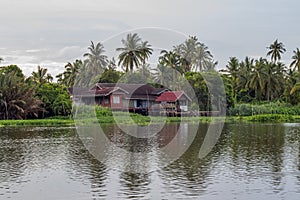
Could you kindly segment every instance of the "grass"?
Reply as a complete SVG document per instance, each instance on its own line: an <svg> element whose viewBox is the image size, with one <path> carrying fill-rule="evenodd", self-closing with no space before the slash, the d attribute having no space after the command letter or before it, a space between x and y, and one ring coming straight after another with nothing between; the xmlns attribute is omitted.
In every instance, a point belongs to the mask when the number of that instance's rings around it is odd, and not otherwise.
<svg viewBox="0 0 300 200"><path fill-rule="evenodd" d="M30 119L28 120L0 120L0 127L9 126L74 126L74 121L71 119Z"/></svg>
<svg viewBox="0 0 300 200"><path fill-rule="evenodd" d="M164 122L169 123L178 123L182 122L191 123L206 123L221 120L225 118L219 117L203 117L205 116L197 117L167 117L157 116L153 117L147 116L143 116L138 114L132 113L129 114L124 112L113 112L106 108L97 108L96 111L92 110L85 111L81 117L84 120L76 119L76 123L90 124L91 123L110 124L114 123L129 124L148 125L151 123L160 123ZM0 120L0 127L9 126L75 126L74 120L69 117L58 116L54 117L45 119L13 120ZM300 115L290 114L257 114L249 116L230 116L226 117L225 122L286 122L300 122ZM96 114L98 120L95 120L95 114ZM86 107L83 109L87 109Z"/></svg>

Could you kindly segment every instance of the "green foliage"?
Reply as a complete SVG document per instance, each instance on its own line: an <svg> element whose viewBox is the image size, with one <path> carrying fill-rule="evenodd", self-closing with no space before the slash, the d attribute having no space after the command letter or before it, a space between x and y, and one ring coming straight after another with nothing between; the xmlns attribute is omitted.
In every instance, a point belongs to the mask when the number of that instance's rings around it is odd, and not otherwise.
<svg viewBox="0 0 300 200"><path fill-rule="evenodd" d="M291 106L291 105L287 103L276 102L272 102L270 103L262 104L258 105L254 104L239 104L234 107L229 109L229 114L232 116L248 116L266 114L275 114L294 115L300 115L300 106Z"/></svg>
<svg viewBox="0 0 300 200"><path fill-rule="evenodd" d="M36 89L36 97L40 99L43 103L43 108L44 108L46 112L41 114L40 118L41 117L48 117L58 115L62 115L66 116L71 114L72 106L72 102L67 89L66 87L56 83L47 83L40 86Z"/></svg>
<svg viewBox="0 0 300 200"><path fill-rule="evenodd" d="M121 77L123 73L112 68L107 68L109 69L105 69L105 71L99 75L98 79L97 77L99 83L117 83Z"/></svg>
<svg viewBox="0 0 300 200"><path fill-rule="evenodd" d="M260 115L256 115L247 117L244 119L248 121L265 122L294 122L299 121L300 118L296 116L291 115L277 114L262 114Z"/></svg>
<svg viewBox="0 0 300 200"><path fill-rule="evenodd" d="M40 107L41 101L37 100L39 99L34 98L34 89L29 84L25 82L25 78L20 68L14 65L6 67L0 67L0 89L1 87L0 94L0 119L25 119L28 117L37 117L37 112L44 110Z"/></svg>
<svg viewBox="0 0 300 200"><path fill-rule="evenodd" d="M0 120L0 127L3 126L74 126L74 121L71 119L28 119L26 120Z"/></svg>

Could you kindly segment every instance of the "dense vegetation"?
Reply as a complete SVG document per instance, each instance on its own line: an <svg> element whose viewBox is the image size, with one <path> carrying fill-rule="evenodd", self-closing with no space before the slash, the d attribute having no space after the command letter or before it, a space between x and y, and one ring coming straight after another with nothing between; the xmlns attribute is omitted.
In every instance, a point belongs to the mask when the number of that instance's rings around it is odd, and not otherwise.
<svg viewBox="0 0 300 200"><path fill-rule="evenodd" d="M136 34L128 34L126 38L121 41L121 46L115 50L119 53L117 62L112 58L108 58L105 54L105 49L102 43L92 44L88 47L88 52L83 55L83 60L78 59L65 65L65 71L57 75L57 83L54 83L51 74L47 73L47 69L38 66L37 71L32 72L31 76L25 77L20 68L14 65L5 66L0 68L0 119L15 119L42 118L61 115L66 116L71 115L71 101L68 91L68 87L89 87L98 82L115 82L120 81L130 83L144 83L149 82L158 87L162 85L178 90L186 90L180 84L181 80L187 80L195 93L199 104L199 108L192 105L192 109L208 110L212 109L213 96L207 86L212 84L217 76L222 78L227 99L221 99L221 103L226 103L227 113L231 115L282 114L299 115L300 89L300 52L298 47L293 53L291 65L287 66L280 61L282 55L286 50L283 44L276 39L267 49L266 56L256 59L247 57L243 60L239 60L235 57L231 57L224 69L218 72L214 71L218 63L214 61L213 56L206 45L198 41L197 37L190 37L182 43L174 46L171 50L162 50L156 67L151 66L147 62L154 51L148 41L144 41ZM217 91L221 88L213 88ZM0 58L0 62L4 59Z"/></svg>

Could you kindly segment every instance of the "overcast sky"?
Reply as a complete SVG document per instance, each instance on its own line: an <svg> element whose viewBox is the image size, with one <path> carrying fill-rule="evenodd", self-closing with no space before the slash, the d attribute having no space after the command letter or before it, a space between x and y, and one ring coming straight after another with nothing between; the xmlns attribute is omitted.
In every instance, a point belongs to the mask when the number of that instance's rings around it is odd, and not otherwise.
<svg viewBox="0 0 300 200"><path fill-rule="evenodd" d="M79 1L75 0L0 0L0 57L5 58L1 65L18 64L27 76L40 65L47 68L54 76L64 70L64 65L68 62L72 62L77 58L82 59L82 55L86 52L91 40L98 42L104 41L116 34L132 29L147 27L159 27L169 31L173 30L188 35L196 35L199 40L207 45L214 56L215 61L219 61L218 68L224 68L229 58L233 56L243 59L247 56L255 58L266 55L267 48L276 38L284 43L287 51L283 57L284 63L289 63L294 49L300 46L300 10L300 0L179 0L83 0ZM155 36L156 42L164 42L166 38ZM147 34L141 37L151 42L151 38L146 38ZM181 36L174 45L181 43ZM154 30L155 34L148 34L149 37L159 33Z"/></svg>

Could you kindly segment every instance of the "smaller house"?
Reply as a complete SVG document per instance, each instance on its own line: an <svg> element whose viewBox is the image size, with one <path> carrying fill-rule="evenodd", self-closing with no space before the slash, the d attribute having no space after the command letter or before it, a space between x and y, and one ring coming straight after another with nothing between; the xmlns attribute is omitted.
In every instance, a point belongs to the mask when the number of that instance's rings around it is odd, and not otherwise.
<svg viewBox="0 0 300 200"><path fill-rule="evenodd" d="M179 115L183 112L189 111L188 110L188 106L190 102L191 103L192 100L186 95L184 91L166 91L160 95L156 100L158 102L160 102L161 108L167 115L171 115L175 116Z"/></svg>

